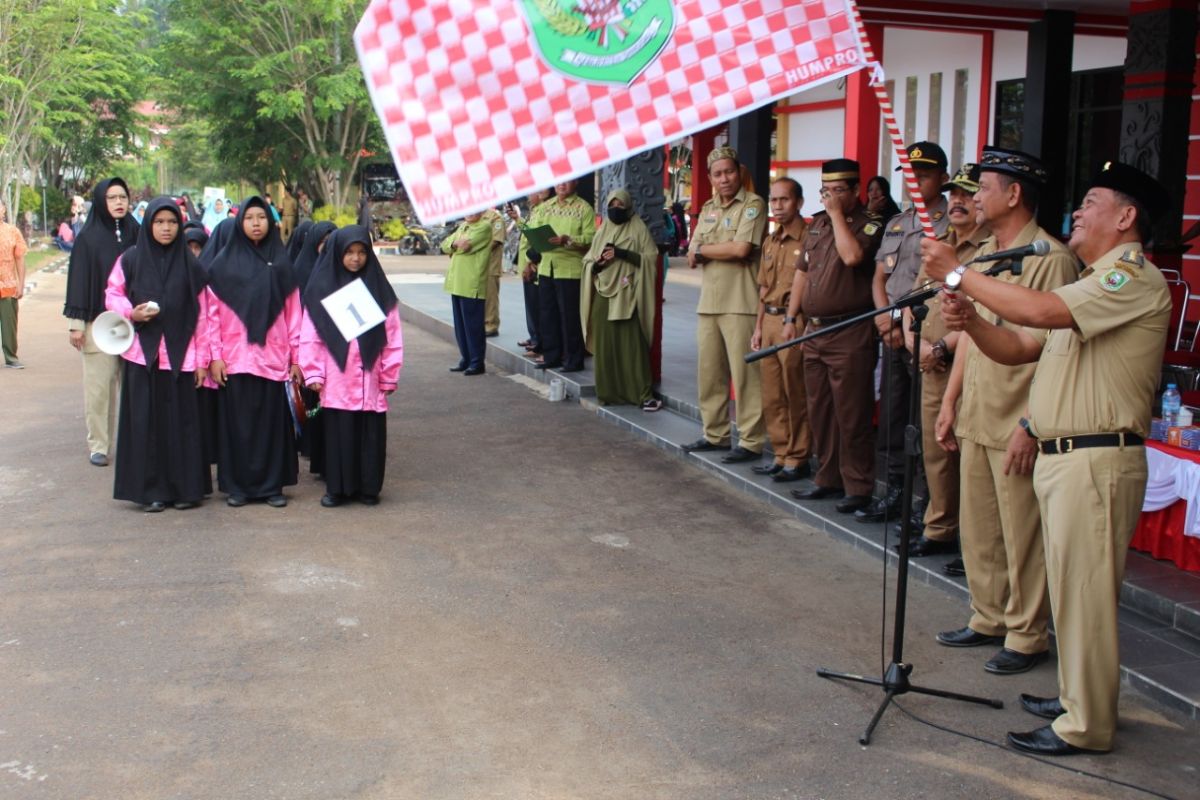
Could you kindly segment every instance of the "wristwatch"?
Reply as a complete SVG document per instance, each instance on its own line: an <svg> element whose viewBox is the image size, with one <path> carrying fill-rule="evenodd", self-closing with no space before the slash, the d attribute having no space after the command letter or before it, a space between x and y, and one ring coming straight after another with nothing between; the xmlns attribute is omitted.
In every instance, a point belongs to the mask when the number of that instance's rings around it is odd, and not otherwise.
<svg viewBox="0 0 1200 800"><path fill-rule="evenodd" d="M785 325L790 324L795 324L797 321L797 317L784 315L783 322Z"/></svg>
<svg viewBox="0 0 1200 800"><path fill-rule="evenodd" d="M1036 434L1031 429L1029 420L1022 416L1019 420L1020 426L1030 438L1037 439Z"/></svg>
<svg viewBox="0 0 1200 800"><path fill-rule="evenodd" d="M961 283L964 275L968 268L963 265L958 265L951 273L947 275L944 281L945 287L952 291L957 290Z"/></svg>

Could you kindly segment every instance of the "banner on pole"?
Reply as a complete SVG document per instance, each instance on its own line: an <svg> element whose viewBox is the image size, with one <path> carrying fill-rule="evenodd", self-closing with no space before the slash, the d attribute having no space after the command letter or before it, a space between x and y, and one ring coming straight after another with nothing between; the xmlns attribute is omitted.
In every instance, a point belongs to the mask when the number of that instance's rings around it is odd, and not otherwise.
<svg viewBox="0 0 1200 800"><path fill-rule="evenodd" d="M763 105L862 68L866 63L851 13L852 0L372 0L356 30L355 40L366 82L402 180L421 220L438 222L488 208L709 127Z"/></svg>

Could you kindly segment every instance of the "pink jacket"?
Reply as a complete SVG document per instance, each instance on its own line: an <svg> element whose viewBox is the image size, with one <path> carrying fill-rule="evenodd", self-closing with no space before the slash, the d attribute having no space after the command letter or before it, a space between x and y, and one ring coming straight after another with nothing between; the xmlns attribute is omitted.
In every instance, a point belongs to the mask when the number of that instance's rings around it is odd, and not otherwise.
<svg viewBox="0 0 1200 800"><path fill-rule="evenodd" d="M396 389L399 374L403 361L403 347L401 325L397 304L388 314L385 323L387 342L370 372L364 372L357 339L350 342L344 373L326 348L308 314L304 312L300 343L300 363L306 384L322 383L321 406L333 409L351 411L386 412L388 408L386 392Z"/></svg>
<svg viewBox="0 0 1200 800"><path fill-rule="evenodd" d="M186 351L181 371L190 372L207 368L210 362L210 339L208 299L209 292L206 288L198 295L199 311L196 328ZM105 293L106 308L130 320L133 306L126 293L126 284L121 257L119 256L110 274ZM132 346L121 356L127 360L140 365L146 365L146 358L136 334ZM158 367L168 371L171 367L165 337L160 340L158 355Z"/></svg>
<svg viewBox="0 0 1200 800"><path fill-rule="evenodd" d="M208 311L211 333L211 359L225 361L228 374L250 374L274 381L288 381L290 365L297 364L302 304L297 290L293 290L285 302L283 309L267 332L265 344L261 346L249 342L246 328L233 310L219 299L209 287L208 292Z"/></svg>

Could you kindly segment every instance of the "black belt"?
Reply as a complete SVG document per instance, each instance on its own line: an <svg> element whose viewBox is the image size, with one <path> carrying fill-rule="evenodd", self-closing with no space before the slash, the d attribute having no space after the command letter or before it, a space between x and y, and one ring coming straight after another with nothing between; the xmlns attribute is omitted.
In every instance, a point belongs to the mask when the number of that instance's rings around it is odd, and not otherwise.
<svg viewBox="0 0 1200 800"><path fill-rule="evenodd" d="M832 316L814 316L808 318L809 324L816 328L825 327L845 321L861 315L862 313L866 313L866 309L864 311L847 314Z"/></svg>
<svg viewBox="0 0 1200 800"><path fill-rule="evenodd" d="M766 314L773 315L786 315L787 308L769 305L765 305L764 308Z"/></svg>
<svg viewBox="0 0 1200 800"><path fill-rule="evenodd" d="M1060 437L1049 439L1040 439L1037 444L1041 453L1048 455L1069 453L1074 450L1086 448L1107 447L1141 446L1144 442L1141 436L1133 433L1100 433Z"/></svg>

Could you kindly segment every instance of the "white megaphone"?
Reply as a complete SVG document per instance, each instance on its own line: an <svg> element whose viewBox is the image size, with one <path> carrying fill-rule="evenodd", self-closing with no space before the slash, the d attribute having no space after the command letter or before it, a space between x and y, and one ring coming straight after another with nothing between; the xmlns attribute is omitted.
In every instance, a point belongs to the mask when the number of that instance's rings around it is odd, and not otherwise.
<svg viewBox="0 0 1200 800"><path fill-rule="evenodd" d="M93 323L92 333L93 339L98 349L105 353L112 355L120 355L126 352L133 344L135 331L132 323L120 314L112 311L105 311L96 317Z"/></svg>

